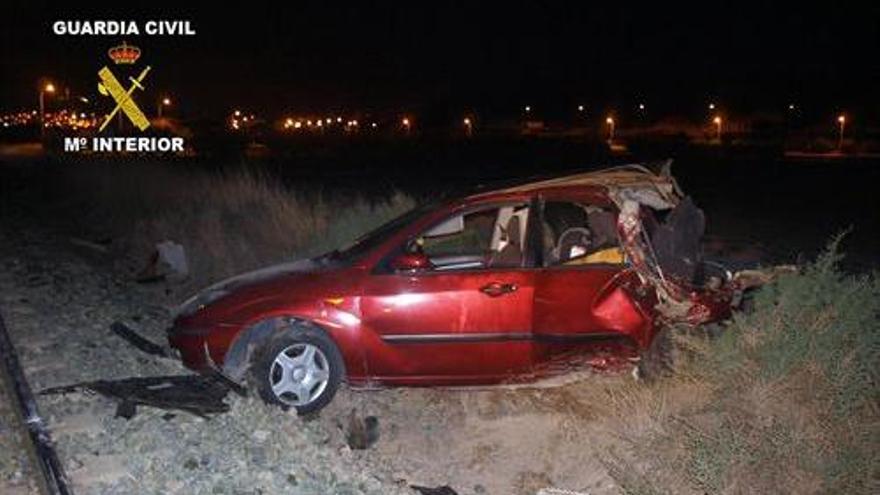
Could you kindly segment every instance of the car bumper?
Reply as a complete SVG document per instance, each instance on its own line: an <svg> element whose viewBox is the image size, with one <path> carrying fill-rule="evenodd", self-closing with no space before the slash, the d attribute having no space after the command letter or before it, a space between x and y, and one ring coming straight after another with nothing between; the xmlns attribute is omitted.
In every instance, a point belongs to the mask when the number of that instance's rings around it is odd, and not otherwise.
<svg viewBox="0 0 880 495"><path fill-rule="evenodd" d="M167 329L167 336L170 347L178 352L182 363L188 368L198 371L205 371L210 369L211 367L208 357L208 341L209 329L185 329L174 327Z"/></svg>

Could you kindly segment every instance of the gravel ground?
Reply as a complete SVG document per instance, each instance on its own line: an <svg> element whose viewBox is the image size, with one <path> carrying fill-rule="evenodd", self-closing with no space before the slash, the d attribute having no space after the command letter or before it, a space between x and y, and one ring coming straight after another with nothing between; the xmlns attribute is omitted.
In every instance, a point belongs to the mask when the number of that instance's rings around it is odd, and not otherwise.
<svg viewBox="0 0 880 495"><path fill-rule="evenodd" d="M551 487L598 495L620 493L596 453L597 438L610 435L592 427L596 413L589 400L624 377L589 375L584 379L553 388L417 389L354 391L343 388L332 404L315 419L308 420L230 393L231 412L207 420L191 415L141 407L131 421L114 417L115 403L105 398L78 393L38 397L39 405L57 444L57 449L78 494L181 493L241 494L260 493L343 494L414 494L408 485L451 486L460 494L534 494ZM69 244L68 240L31 228L25 231L0 230L0 307L33 390L90 380L186 373L177 362L145 355L109 331L111 322L121 320L149 339L163 344L171 301L162 288L148 288L132 283L128 274L96 252ZM380 436L375 446L366 450L350 450L345 439L350 415L378 417ZM15 458L3 449L3 479L16 480Z"/></svg>
<svg viewBox="0 0 880 495"><path fill-rule="evenodd" d="M21 422L14 407L14 397L4 372L0 370L0 493L7 495L20 495L35 493L38 489L36 467L28 454L26 434L22 428Z"/></svg>

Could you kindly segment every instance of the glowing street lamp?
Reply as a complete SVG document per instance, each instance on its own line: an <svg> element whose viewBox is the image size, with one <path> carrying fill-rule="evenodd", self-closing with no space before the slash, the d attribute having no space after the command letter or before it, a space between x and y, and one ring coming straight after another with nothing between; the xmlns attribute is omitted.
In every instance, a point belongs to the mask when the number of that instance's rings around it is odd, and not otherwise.
<svg viewBox="0 0 880 495"><path fill-rule="evenodd" d="M473 131L473 124L472 120L468 117L463 118L463 124L466 136L471 138Z"/></svg>
<svg viewBox="0 0 880 495"><path fill-rule="evenodd" d="M840 114L837 119L839 126L839 137L838 150L842 150L843 147L846 118L845 114Z"/></svg>
<svg viewBox="0 0 880 495"><path fill-rule="evenodd" d="M716 106L715 103L709 103L708 106L709 110L715 110Z"/></svg>
<svg viewBox="0 0 880 495"><path fill-rule="evenodd" d="M527 113L527 114L531 112L531 106L527 105L524 108L525 113Z"/></svg>
<svg viewBox="0 0 880 495"><path fill-rule="evenodd" d="M609 127L609 132L608 143L610 144L613 142L615 130L615 121L613 117L612 116L608 116L605 121L606 123Z"/></svg>
<svg viewBox="0 0 880 495"><path fill-rule="evenodd" d="M723 121L721 117L717 115L713 118L712 122L716 127L716 138L719 143L721 142L722 130L722 125Z"/></svg>
<svg viewBox="0 0 880 495"><path fill-rule="evenodd" d="M163 108L166 107L170 107L172 103L171 99L168 97L164 97L158 102L157 107L157 115L161 120L163 113Z"/></svg>
<svg viewBox="0 0 880 495"><path fill-rule="evenodd" d="M56 89L53 83L47 82L46 84L40 87L39 94L39 102L40 124L40 134L41 140L45 133L45 105L44 96L46 93L53 94L55 93Z"/></svg>
<svg viewBox="0 0 880 495"><path fill-rule="evenodd" d="M411 122L408 117L404 117L401 121L401 125L408 134L410 131L411 126Z"/></svg>
<svg viewBox="0 0 880 495"><path fill-rule="evenodd" d="M579 112L584 112L585 108L583 104L577 106L578 113Z"/></svg>

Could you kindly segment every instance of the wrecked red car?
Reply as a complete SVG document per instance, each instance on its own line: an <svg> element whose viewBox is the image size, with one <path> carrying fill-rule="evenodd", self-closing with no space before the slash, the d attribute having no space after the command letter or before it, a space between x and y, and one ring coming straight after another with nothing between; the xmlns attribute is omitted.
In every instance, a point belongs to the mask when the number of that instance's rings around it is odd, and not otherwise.
<svg viewBox="0 0 880 495"><path fill-rule="evenodd" d="M729 272L700 258L700 239L705 225L702 213L680 190L667 169L659 173L634 165L508 187L416 209L367 234L349 246L313 259L276 266L235 277L202 291L181 306L167 337L187 367L200 370L212 368L239 382L249 381L266 401L310 413L328 404L343 379L353 386L390 385L458 385L494 383L537 378L571 368L562 364L600 349L624 359L649 359L661 330L673 324L697 324L727 318L741 290Z"/></svg>

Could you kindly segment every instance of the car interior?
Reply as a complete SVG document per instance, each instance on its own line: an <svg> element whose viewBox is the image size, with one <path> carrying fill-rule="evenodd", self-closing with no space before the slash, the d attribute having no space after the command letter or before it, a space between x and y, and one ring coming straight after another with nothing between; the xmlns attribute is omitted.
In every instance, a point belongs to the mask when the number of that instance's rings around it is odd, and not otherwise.
<svg viewBox="0 0 880 495"><path fill-rule="evenodd" d="M620 247L616 229L616 218L614 212L609 209L591 205L583 205L572 202L551 201L544 204L542 231L543 257L545 267L568 266L578 266L596 264L621 264L625 262L623 251Z"/></svg>
<svg viewBox="0 0 880 495"><path fill-rule="evenodd" d="M525 259L524 250L530 208L527 204L489 207L468 212L452 217L429 229L416 238L410 248L423 253L429 257L435 271L496 268L517 268L523 266Z"/></svg>

